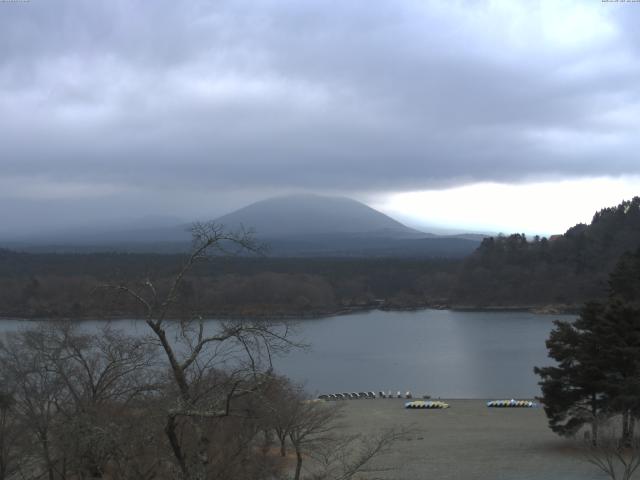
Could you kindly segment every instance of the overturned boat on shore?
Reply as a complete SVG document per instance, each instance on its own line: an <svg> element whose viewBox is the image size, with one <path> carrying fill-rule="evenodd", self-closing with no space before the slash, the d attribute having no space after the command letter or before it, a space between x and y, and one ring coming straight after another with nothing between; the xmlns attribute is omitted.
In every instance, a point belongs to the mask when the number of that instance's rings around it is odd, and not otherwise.
<svg viewBox="0 0 640 480"><path fill-rule="evenodd" d="M518 400L513 399L509 400L494 400L487 402L487 407L492 408L533 408L537 406L536 402L525 400Z"/></svg>
<svg viewBox="0 0 640 480"><path fill-rule="evenodd" d="M433 401L415 400L417 401L405 402L405 408L410 409L445 409L450 407L447 403L440 401Z"/></svg>

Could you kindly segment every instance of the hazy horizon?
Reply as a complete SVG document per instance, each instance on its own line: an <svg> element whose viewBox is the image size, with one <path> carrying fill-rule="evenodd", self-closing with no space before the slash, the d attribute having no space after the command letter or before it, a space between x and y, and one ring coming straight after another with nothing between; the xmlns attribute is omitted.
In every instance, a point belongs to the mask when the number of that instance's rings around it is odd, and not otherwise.
<svg viewBox="0 0 640 480"><path fill-rule="evenodd" d="M141 232L148 229L167 229L173 233L177 227L183 227L187 231L191 223L198 222L217 221L226 216L257 204L278 199L286 199L292 204L296 203L297 199L308 196L326 199L339 198L356 200L343 195L326 196L313 193L295 193L287 195L278 195L247 204L217 216L205 216L188 218L166 215L149 215L138 217L112 219L106 222L99 219L45 229L22 232L10 232L4 231L0 241L11 242L38 242L53 240L62 240L66 243L74 234L87 235L105 233ZM408 227L424 233L444 236L466 234L495 235L507 235L513 233L524 233L530 237L537 235L548 237L555 234L561 234L578 223L589 224L594 213L601 209L615 206L619 203L598 207L592 211L583 208L583 216L562 229L533 231L529 229L513 230L502 230L498 227L493 230L473 227L457 227L455 223L436 216L432 222L426 221L411 215L411 207L404 211L391 203L386 208L357 201L373 209ZM463 204L458 204L458 216L466 215L461 210L467 207ZM409 199L415 194L408 193L404 195ZM486 203L492 201L491 197L483 199ZM447 195L449 191L443 191L440 195ZM160 237L157 241L167 241ZM244 226L253 228L252 224ZM536 208L529 204L528 208Z"/></svg>

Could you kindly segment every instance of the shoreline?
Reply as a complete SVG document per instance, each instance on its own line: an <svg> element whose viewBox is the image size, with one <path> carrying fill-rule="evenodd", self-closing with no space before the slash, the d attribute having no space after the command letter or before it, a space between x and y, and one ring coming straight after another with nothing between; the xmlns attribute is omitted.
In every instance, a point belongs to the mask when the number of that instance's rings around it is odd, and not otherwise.
<svg viewBox="0 0 640 480"><path fill-rule="evenodd" d="M266 321L289 320L309 320L344 316L375 311L392 312L414 312L430 310L449 310L455 312L527 312L540 315L564 315L579 314L580 307L576 305L557 305L513 306L424 305L418 306L394 307L375 304L377 305L356 306L324 311L280 313L250 314L236 313L222 313L200 314L199 316L207 320L247 320ZM71 320L76 321L99 320L109 321L136 318L136 314L94 315L84 315L72 317L64 316L25 316L0 314L0 321L11 320L39 321L46 320ZM180 317L169 316L166 320L180 320Z"/></svg>

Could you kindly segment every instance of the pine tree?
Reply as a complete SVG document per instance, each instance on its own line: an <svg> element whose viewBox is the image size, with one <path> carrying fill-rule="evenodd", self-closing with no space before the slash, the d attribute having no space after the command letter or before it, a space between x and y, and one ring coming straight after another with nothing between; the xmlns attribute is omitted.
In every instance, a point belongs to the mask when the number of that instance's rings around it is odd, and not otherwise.
<svg viewBox="0 0 640 480"><path fill-rule="evenodd" d="M533 371L541 377L540 385L542 390L544 407L552 430L562 436L572 436L586 424L591 424L593 442L597 441L597 422L606 408L605 395L605 376L600 364L602 345L594 331L598 324L603 312L602 304L590 303L583 308L580 318L573 322L555 321L556 328L551 332L549 339L546 343L550 357L557 361L557 366L547 367L535 367Z"/></svg>
<svg viewBox="0 0 640 480"><path fill-rule="evenodd" d="M640 413L640 310L629 304L616 300L611 300L608 304L605 312L597 329L597 333L605 347L600 355L599 361L601 370L605 376L604 388L606 395L607 410L612 414L620 414L622 419L622 440L625 444L629 444L633 436L633 426Z"/></svg>
<svg viewBox="0 0 640 480"><path fill-rule="evenodd" d="M615 299L635 305L640 305L640 248L635 253L625 253L620 259L609 277L610 297L611 300Z"/></svg>
<svg viewBox="0 0 640 480"><path fill-rule="evenodd" d="M555 321L556 326L546 343L550 355L558 364L552 367L534 368L535 373L539 375L545 409L551 430L561 435L572 436L586 424L591 424L593 442L597 443L597 424L604 419L618 415L622 418L622 441L628 445L633 437L635 421L640 417L640 249L633 254L624 254L610 277L610 294L606 303L589 303L584 306L579 318L572 322Z"/></svg>

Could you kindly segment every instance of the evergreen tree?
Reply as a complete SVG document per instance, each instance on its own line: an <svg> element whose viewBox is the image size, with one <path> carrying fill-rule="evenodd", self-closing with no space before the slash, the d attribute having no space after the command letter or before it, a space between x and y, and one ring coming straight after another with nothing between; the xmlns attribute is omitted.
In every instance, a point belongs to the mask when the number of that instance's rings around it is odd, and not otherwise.
<svg viewBox="0 0 640 480"><path fill-rule="evenodd" d="M640 248L633 253L626 252L620 259L609 277L610 297L611 300L617 299L636 306L640 304Z"/></svg>
<svg viewBox="0 0 640 480"><path fill-rule="evenodd" d="M604 389L606 393L607 408L611 414L620 414L622 419L622 439L625 444L629 444L633 436L633 428L636 420L640 414L640 310L629 304L615 300L609 302L598 326L597 332L604 346L599 359L600 367L605 376Z"/></svg>
<svg viewBox="0 0 640 480"><path fill-rule="evenodd" d="M624 254L610 278L610 293L607 303L588 303L583 309L579 318L573 322L555 322L556 326L546 343L550 357L557 361L557 366L533 369L541 378L540 384L546 413L552 430L561 435L573 435L586 423L592 424L592 441L597 443L597 422L607 417L620 415L622 420L622 440L626 445L632 440L635 422L640 415L640 251L633 254Z"/></svg>
<svg viewBox="0 0 640 480"><path fill-rule="evenodd" d="M542 390L544 407L552 430L562 436L572 436L587 423L591 425L593 442L597 442L597 421L605 409L605 376L599 364L603 347L595 331L603 312L602 304L590 303L583 308L580 318L573 322L555 321L556 326L546 343L550 357L557 361L557 366L547 367L535 367L533 371L541 377L540 385Z"/></svg>

